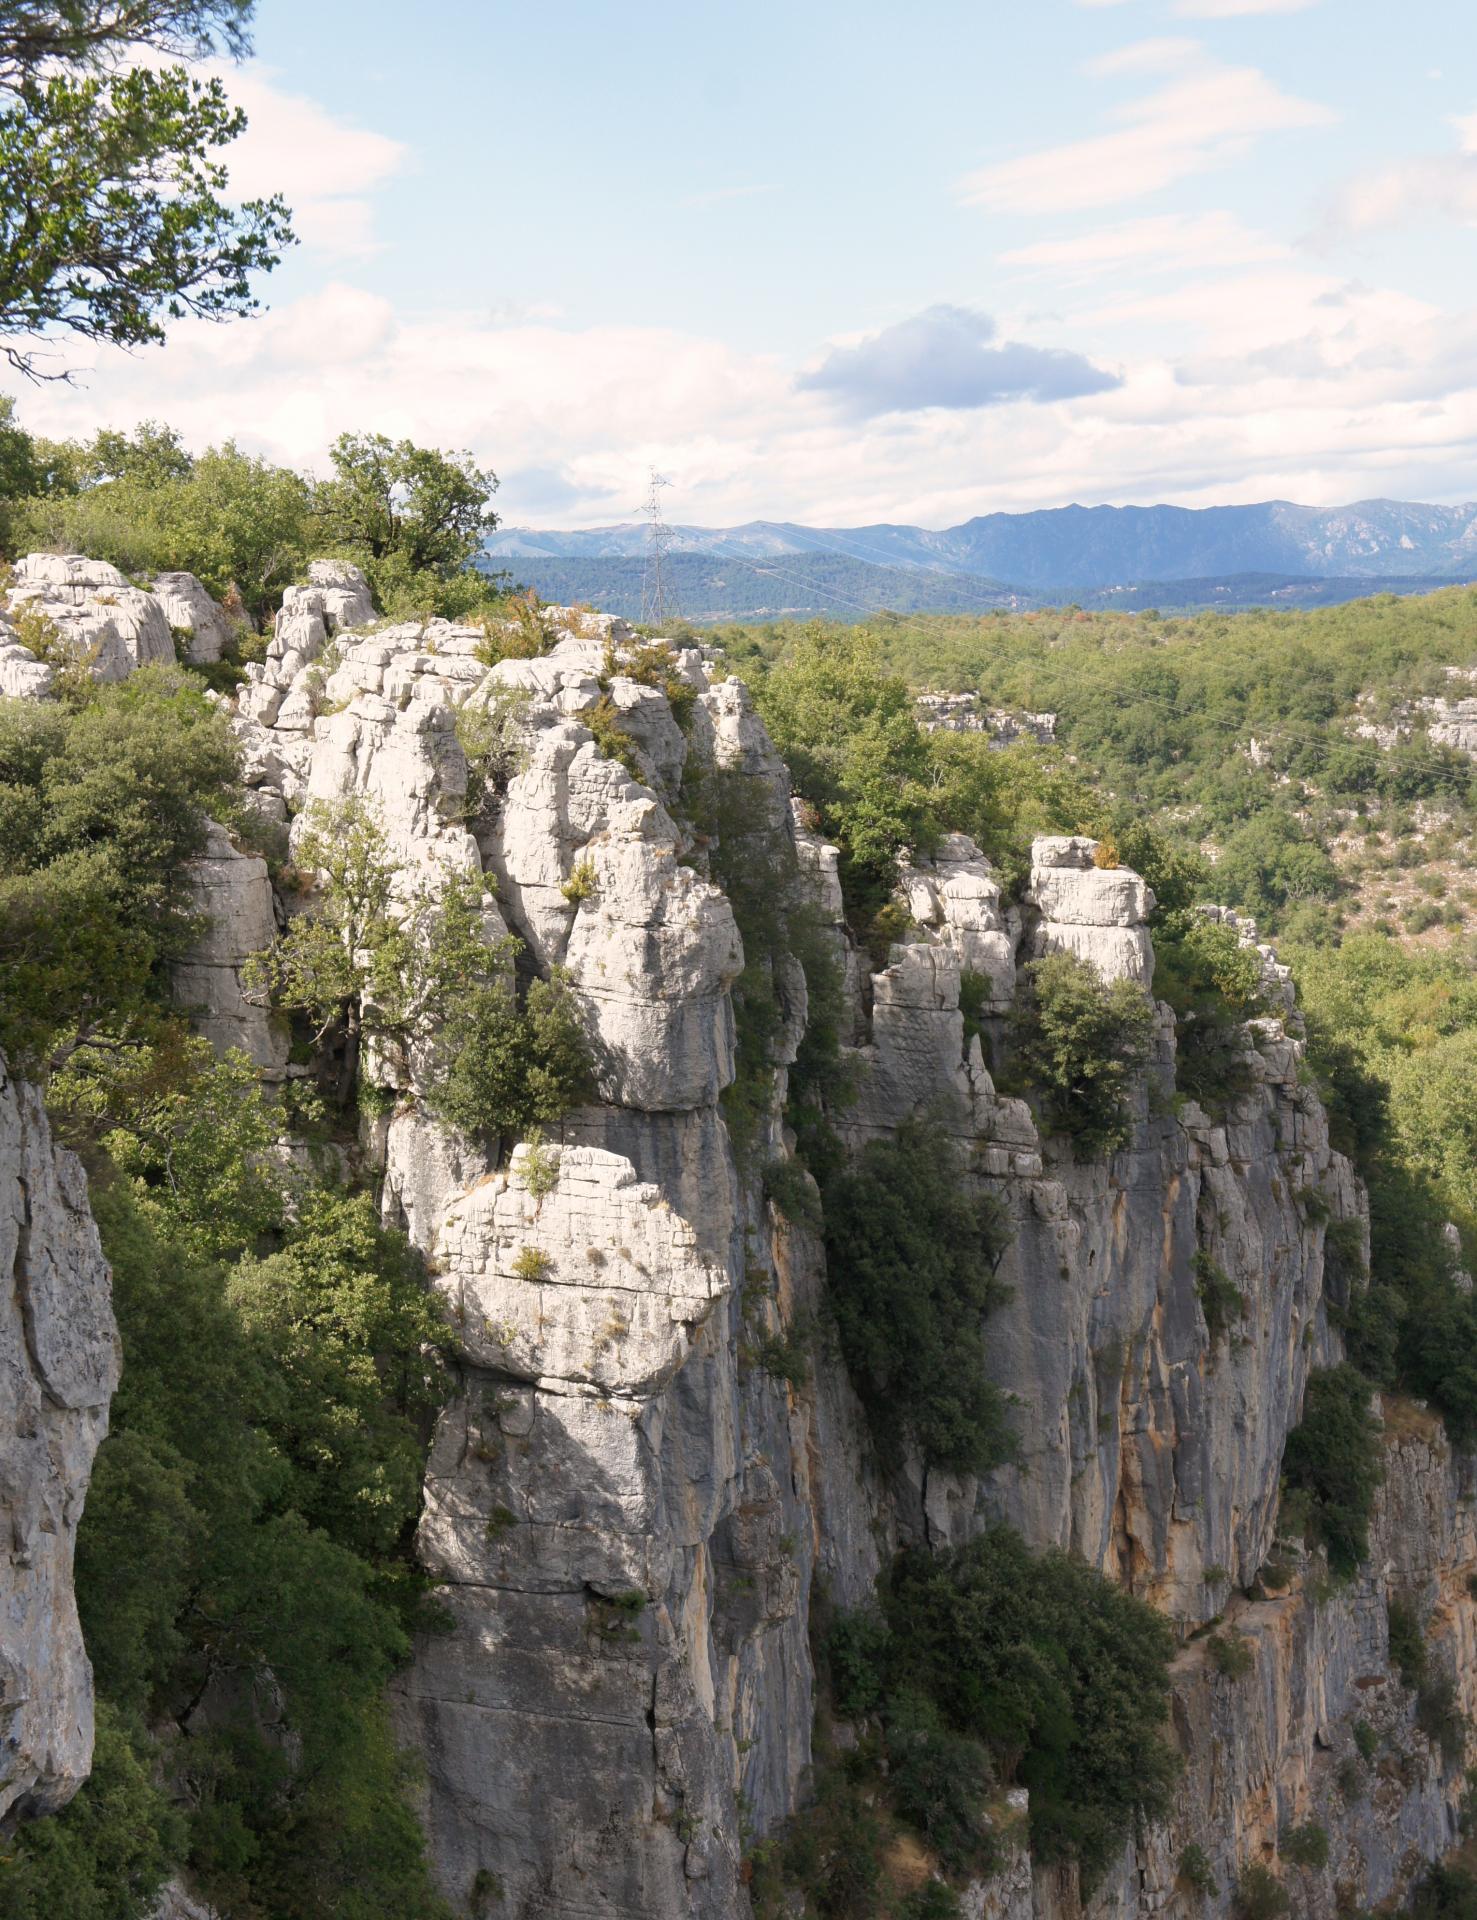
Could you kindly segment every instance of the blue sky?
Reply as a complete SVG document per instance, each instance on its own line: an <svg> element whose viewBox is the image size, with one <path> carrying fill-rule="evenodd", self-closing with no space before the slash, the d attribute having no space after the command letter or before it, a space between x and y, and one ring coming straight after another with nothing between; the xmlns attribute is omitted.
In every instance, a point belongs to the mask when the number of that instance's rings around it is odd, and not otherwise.
<svg viewBox="0 0 1477 1920"><path fill-rule="evenodd" d="M199 444L232 435L255 449L312 464L343 426L368 426L471 449L501 473L503 516L513 524L590 524L629 516L651 463L670 476L669 518L956 521L978 511L1088 502L1477 497L1477 14L1452 0L1222 0L1035 0L1030 4L684 6L424 4L413 16L375 0L260 0L255 62L226 76L253 120L234 169L243 191L281 186L296 207L304 243L267 285L268 315L229 329L182 325L166 348L130 359L102 354L80 389L21 395L25 418L53 432L162 414Z"/></svg>

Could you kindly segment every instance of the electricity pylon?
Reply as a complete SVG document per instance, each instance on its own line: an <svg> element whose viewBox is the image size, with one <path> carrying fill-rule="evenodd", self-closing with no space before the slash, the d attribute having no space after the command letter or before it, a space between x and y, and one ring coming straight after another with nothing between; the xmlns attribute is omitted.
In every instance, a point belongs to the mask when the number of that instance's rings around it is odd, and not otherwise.
<svg viewBox="0 0 1477 1920"><path fill-rule="evenodd" d="M653 467L650 471L649 491L644 510L648 519L648 540L643 577L641 619L643 625L663 626L676 611L675 600L669 575L668 552L672 535L661 516L660 490L671 483Z"/></svg>

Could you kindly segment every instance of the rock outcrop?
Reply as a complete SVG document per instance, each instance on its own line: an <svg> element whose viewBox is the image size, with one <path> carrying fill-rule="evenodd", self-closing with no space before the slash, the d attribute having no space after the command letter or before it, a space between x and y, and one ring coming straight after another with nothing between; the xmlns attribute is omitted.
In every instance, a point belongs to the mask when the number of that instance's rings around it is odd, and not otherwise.
<svg viewBox="0 0 1477 1920"><path fill-rule="evenodd" d="M836 852L814 834L743 688L683 649L670 660L681 701L631 674L633 635L618 622L545 610L547 650L498 662L483 630L438 621L355 631L357 583L323 574L290 599L234 710L255 805L285 824L348 802L370 809L415 890L481 875L487 938L516 937L520 979L560 971L581 1012L597 1066L595 1098L507 1156L440 1128L425 1110L416 1059L372 1062L393 1109L365 1126L389 1217L419 1246L458 1335L458 1386L434 1433L418 1549L450 1617L395 1685L398 1724L423 1761L422 1810L440 1883L459 1914L501 1895L503 1912L744 1920L744 1849L804 1801L814 1700L808 1629L820 1579L838 1605L859 1604L898 1543L960 1541L1003 1516L1037 1546L1067 1546L1165 1612L1180 1632L1173 1725L1186 1765L1173 1816L1126 1847L1093 1912L1172 1907L1184 1849L1205 1849L1225 1912L1239 1871L1276 1855L1285 1828L1316 1819L1334 1844L1328 1872L1304 1871L1306 1901L1320 1916L1397 1895L1452 1839L1463 1757L1434 1747L1388 1663L1386 1600L1414 1591L1464 1702L1477 1682L1470 1464L1452 1458L1433 1422L1392 1404L1374 1555L1356 1582L1329 1595L1278 1531L1279 1466L1311 1370L1341 1357L1329 1237L1368 1248L1364 1198L1302 1069L1303 1036L1287 976L1251 926L1223 917L1260 956L1269 1012L1239 1033L1233 1089L1214 1116L1175 1094L1175 1023L1164 1008L1126 1146L1083 1160L996 1083L1019 969L1061 950L1153 995L1152 893L1090 839L1042 838L1017 903L977 847L959 835L902 869L905 932L877 966L843 927ZM823 1248L765 1199L763 1170L790 1153L780 1103L807 1017L804 976L778 960L773 1100L737 1153L722 1098L737 1069L732 989L747 961L714 856L715 831L779 849L839 962L856 1096L835 1122L853 1148L927 1111L958 1143L963 1179L1000 1200L1013 1229L987 1339L995 1376L1014 1398L1021 1462L980 1478L879 1466L837 1355L817 1338L803 1380L765 1357L825 1312ZM271 908L256 867L214 841L197 880L223 907L180 992L205 1007L217 1041L268 1047L239 994L239 964ZM1077 1910L1071 1877L1031 1866L1016 1806L1002 1874L969 1892L964 1910L995 1920L1063 1920ZM1236 1681L1207 1661L1205 1629L1218 1612L1249 1640L1253 1672ZM717 783L738 809L696 809ZM1366 1721L1377 1743L1372 1763L1353 1744Z"/></svg>
<svg viewBox="0 0 1477 1920"><path fill-rule="evenodd" d="M185 636L185 656L190 663L199 665L217 663L235 635L232 623L196 577L187 571L171 571L157 576L153 583L153 592L173 632Z"/></svg>
<svg viewBox="0 0 1477 1920"><path fill-rule="evenodd" d="M99 681L121 681L139 667L175 661L174 642L163 607L154 595L130 585L115 567L80 556L39 553L26 556L17 563L6 599L9 613L39 616L55 631L64 650Z"/></svg>
<svg viewBox="0 0 1477 1920"><path fill-rule="evenodd" d="M10 1078L0 1060L0 1272L8 1276L0 1322L0 1435L0 1511L7 1534L0 1570L0 1818L7 1824L57 1810L70 1799L89 1772L93 1740L92 1674L80 1633L72 1584L73 1547L97 1447L107 1431L109 1403L119 1376L120 1355L110 1300L110 1274L89 1209L82 1167L73 1155L55 1147L37 1091Z"/></svg>
<svg viewBox="0 0 1477 1920"><path fill-rule="evenodd" d="M190 909L200 918L200 937L172 968L174 997L220 1056L238 1048L269 1078L279 1078L288 1059L288 1037L272 1020L263 995L246 991L242 974L248 960L271 945L277 930L272 889L265 860L238 852L223 827L210 821L204 853L186 865Z"/></svg>

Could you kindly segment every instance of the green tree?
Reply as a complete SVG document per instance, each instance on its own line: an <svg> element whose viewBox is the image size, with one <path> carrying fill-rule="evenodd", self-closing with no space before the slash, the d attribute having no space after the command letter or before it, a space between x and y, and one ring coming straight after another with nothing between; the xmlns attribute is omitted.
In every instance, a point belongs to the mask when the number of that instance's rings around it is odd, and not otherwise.
<svg viewBox="0 0 1477 1920"><path fill-rule="evenodd" d="M1058 951L1028 965L1010 1021L1017 1068L1029 1084L1041 1091L1049 1125L1072 1136L1084 1154L1112 1153L1126 1144L1129 1136L1128 1094L1134 1077L1147 1065L1154 1027L1153 1005L1139 987L1125 979L1106 986L1094 966L1069 953Z"/></svg>
<svg viewBox="0 0 1477 1920"><path fill-rule="evenodd" d="M218 599L238 595L245 610L258 620L270 612L309 556L310 487L300 475L244 453L231 441L191 457L174 429L146 421L130 435L107 431L70 450L71 481L11 505L5 522L12 552L25 545L85 552L135 574L191 570Z"/></svg>
<svg viewBox="0 0 1477 1920"><path fill-rule="evenodd" d="M912 694L905 680L884 670L876 643L853 629L806 628L784 660L765 678L758 692L759 708L800 792L820 810L822 827L840 845L847 909L857 927L865 927L886 902L894 884L897 854L905 846L924 846L933 838L928 747L915 719Z"/></svg>
<svg viewBox="0 0 1477 1920"><path fill-rule="evenodd" d="M450 454L375 433L344 433L330 450L335 474L316 488L313 507L323 540L363 564L380 604L388 610L463 611L467 592L486 598L489 583L471 568L485 536L499 523L489 504L498 483L494 473L478 468L470 454Z"/></svg>
<svg viewBox="0 0 1477 1920"><path fill-rule="evenodd" d="M229 204L227 169L218 156L246 126L218 80L193 79L183 67L124 63L140 47L193 56L218 45L244 53L251 7L242 0L117 0L61 0L52 6L25 4L7 9L0 27L0 330L9 364L31 377L64 377L66 368L49 362L41 340L53 334L129 347L162 340L166 321L186 314L222 320L255 311L251 276L274 267L293 236L281 197Z"/></svg>
<svg viewBox="0 0 1477 1920"><path fill-rule="evenodd" d="M893 1140L872 1142L825 1189L824 1221L829 1294L848 1371L882 1445L894 1454L905 1439L914 1439L928 1463L977 1472L1010 1456L1015 1448L1004 1397L987 1375L983 1320L1004 1295L995 1273L1009 1239L1003 1211L991 1196L969 1189L950 1140L936 1123L906 1120Z"/></svg>
<svg viewBox="0 0 1477 1920"><path fill-rule="evenodd" d="M0 1046L18 1069L45 1075L83 1046L116 1047L144 1035L167 994L166 963L188 945L196 928L186 909L183 863L203 850L207 814L228 818L234 806L238 757L228 726L191 677L176 669L150 668L115 686L101 688L80 711L20 700L0 701Z"/></svg>
<svg viewBox="0 0 1477 1920"><path fill-rule="evenodd" d="M161 1772L183 1817L161 1802L115 1808L106 1770L84 1785L65 1820L104 1837L74 1864L77 1900L49 1910L142 1920L147 1885L122 1878L115 1864L125 1846L147 1863L154 1884L166 1865L184 1861L214 1905L297 1920L426 1920L439 1915L382 1703L384 1683L407 1651L423 1585L408 1557L428 1421L445 1389L440 1357L449 1339L406 1244L375 1224L372 1203L301 1176L281 1175L277 1227L254 1252L230 1262L203 1256L206 1214L219 1210L240 1239L260 1223L260 1209L190 1179L202 1126L222 1133L218 1161L255 1154L260 1122L247 1095L232 1106L204 1074L200 1114L185 1104L172 1117L183 1156L175 1160L158 1118L114 1129L136 1142L133 1176L93 1185L93 1203L110 1261L126 1366L79 1533L76 1587L99 1692L137 1727L177 1719L184 1731L163 1750L138 1735L142 1773ZM0 1872L0 1915L40 1919L45 1907L20 1904L55 1849L49 1821L21 1835L9 1884ZM203 1728L189 1711L204 1696L213 1702Z"/></svg>
<svg viewBox="0 0 1477 1920"><path fill-rule="evenodd" d="M401 889L385 837L362 803L319 811L298 844L297 858L320 874L319 910L297 916L286 934L250 965L247 979L270 992L277 1005L300 1012L312 1022L314 1047L341 1037L340 1099L346 1102L357 1080L363 1042L403 1050L422 1047L426 1100L433 1111L468 1133L516 1136L557 1117L589 1092L593 1081L588 1048L572 996L561 978L531 981L519 1006L511 967L518 943L508 936L489 937L481 877L446 876L438 888Z"/></svg>
<svg viewBox="0 0 1477 1920"><path fill-rule="evenodd" d="M1371 1385L1348 1363L1309 1376L1301 1423L1287 1437L1283 1460L1283 1475L1287 1488L1310 1495L1310 1527L1314 1537L1325 1545L1333 1572L1352 1576L1368 1553L1368 1529L1374 1494L1383 1478L1381 1429L1370 1408Z"/></svg>
<svg viewBox="0 0 1477 1920"><path fill-rule="evenodd" d="M1038 1861L1077 1858L1087 1887L1111 1860L1137 1821L1164 1813L1178 1762L1162 1736L1169 1704L1168 1664L1174 1640L1165 1620L1081 1561L1054 1550L1034 1556L1011 1528L998 1527L967 1545L939 1552L912 1551L900 1556L880 1592L889 1634L884 1662L889 1693L911 1690L930 1699L949 1727L984 1744L1004 1782L1018 1781L1030 1789L1032 1849Z"/></svg>

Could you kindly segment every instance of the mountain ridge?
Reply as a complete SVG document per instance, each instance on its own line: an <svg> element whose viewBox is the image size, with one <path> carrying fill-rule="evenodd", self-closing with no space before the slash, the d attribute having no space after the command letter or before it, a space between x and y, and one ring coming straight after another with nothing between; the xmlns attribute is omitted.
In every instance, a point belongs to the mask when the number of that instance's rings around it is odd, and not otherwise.
<svg viewBox="0 0 1477 1920"><path fill-rule="evenodd" d="M716 529L684 524L671 529L670 552L746 560L831 553L903 571L960 574L991 581L1001 592L1058 593L1262 573L1315 579L1419 576L1456 579L1477 568L1477 503L1447 506L1373 498L1327 509L1276 500L1240 506L1066 506L1020 513L990 513L938 530L887 521L843 529L764 519ZM637 522L575 530L504 527L489 537L485 550L492 560L635 559L647 549L649 528Z"/></svg>

